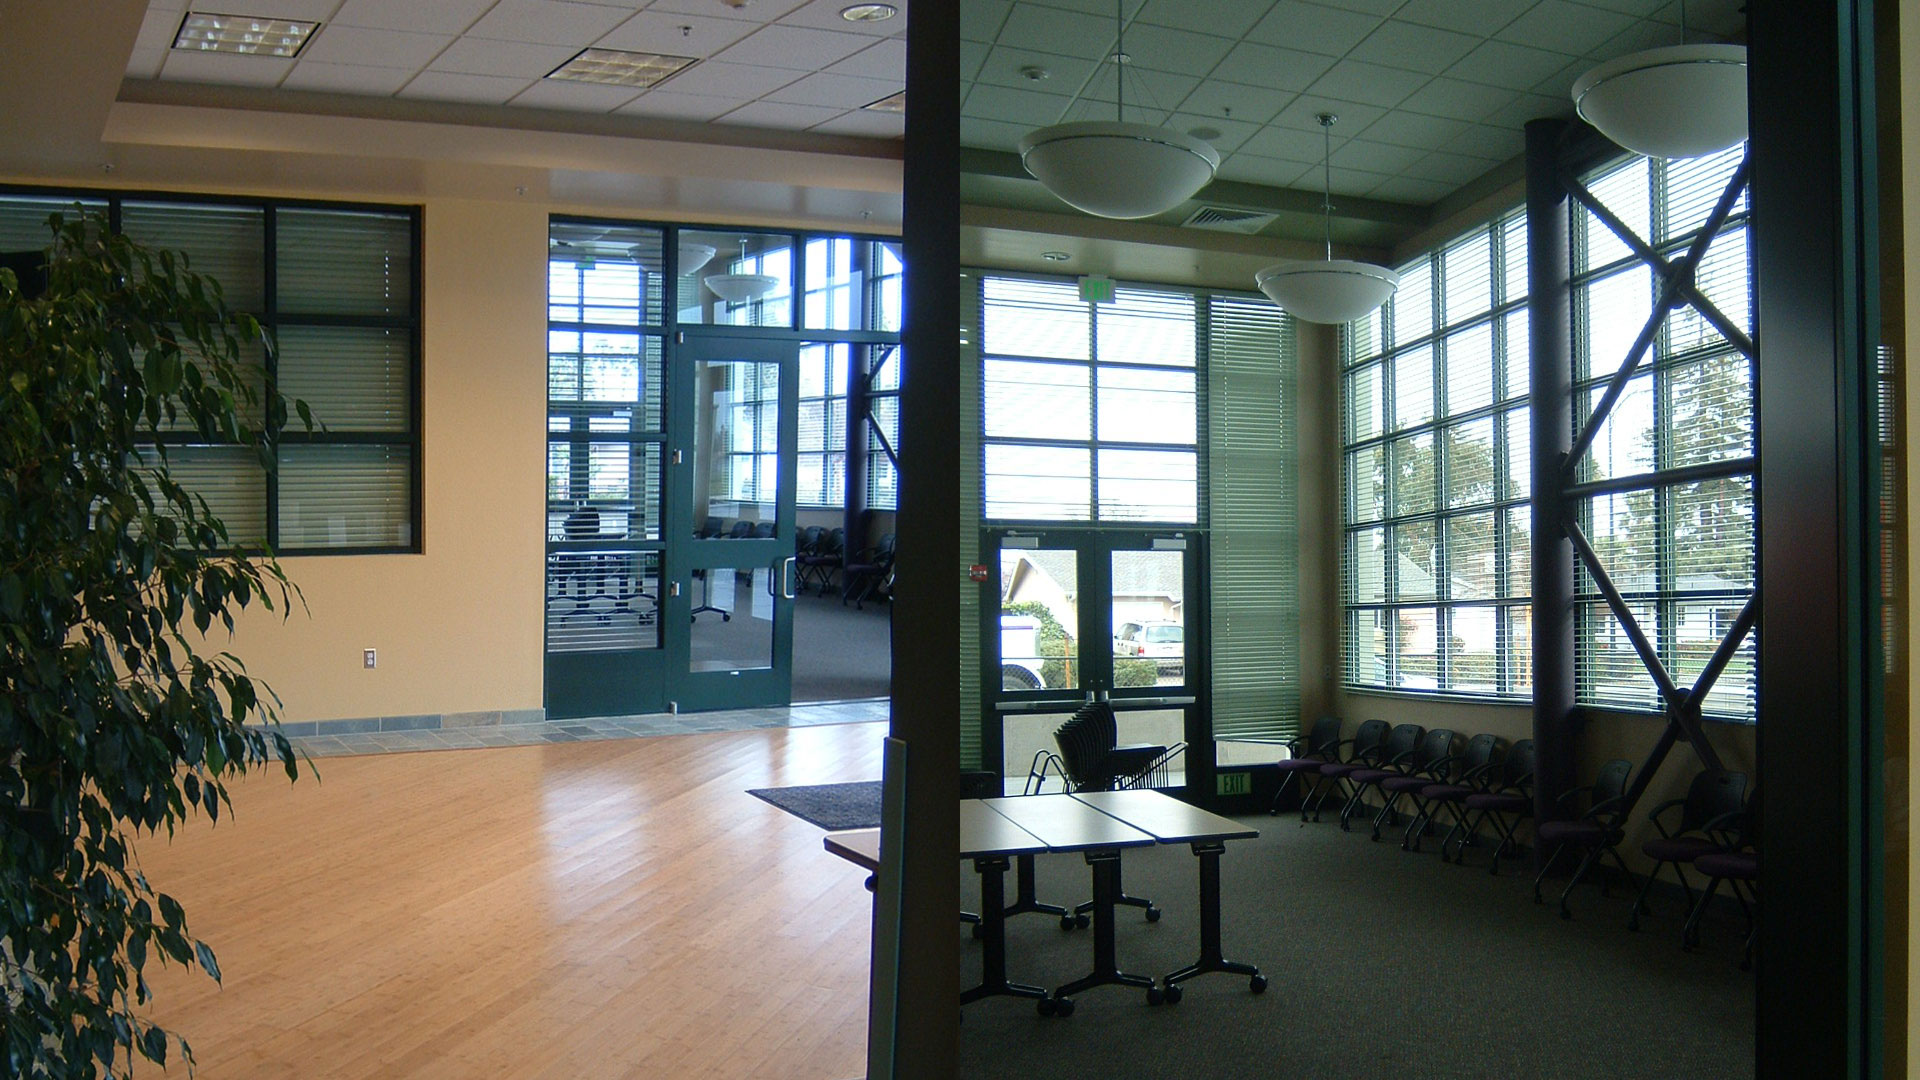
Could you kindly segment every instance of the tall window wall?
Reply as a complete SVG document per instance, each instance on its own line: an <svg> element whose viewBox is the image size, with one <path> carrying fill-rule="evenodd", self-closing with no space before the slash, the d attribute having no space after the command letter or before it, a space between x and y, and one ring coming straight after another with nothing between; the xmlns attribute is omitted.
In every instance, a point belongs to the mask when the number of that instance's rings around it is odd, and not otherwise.
<svg viewBox="0 0 1920 1080"><path fill-rule="evenodd" d="M1520 698L1530 695L1530 468L1526 227L1524 212L1511 212L1400 268L1403 284L1386 306L1343 332L1342 402L1344 457L1344 682L1358 688Z"/></svg>
<svg viewBox="0 0 1920 1080"><path fill-rule="evenodd" d="M268 472L251 450L205 442L187 428L163 435L174 477L206 500L237 542L271 544L280 554L417 552L420 538L419 459L418 212L409 208L268 200L14 190L0 192L0 251L21 252L47 248L49 215L81 207L105 215L112 227L152 247L186 253L190 268L217 281L229 306L257 317L276 343L272 350L254 349L247 358L260 371L260 386L308 403L316 426L309 432L297 419L280 438L277 472Z"/></svg>
<svg viewBox="0 0 1920 1080"><path fill-rule="evenodd" d="M1583 500L1576 514L1609 576L1663 662L1683 686L1691 683L1725 636L1755 585L1753 363L1698 306L1683 303L1662 317L1647 353L1577 465L1577 482L1645 477L1645 482ZM1592 210L1576 202L1572 221L1574 416L1583 427L1653 311L1659 285L1653 270ZM1582 180L1607 209L1666 259L1678 259L1700 234L1742 160L1744 146L1705 158L1669 161L1637 158L1603 167ZM1643 709L1661 708L1656 688L1584 566L1577 576L1577 697L1586 704ZM1747 202L1743 193L1707 248L1693 280L1700 292L1736 330L1752 336L1752 279ZM1747 721L1754 717L1754 643L1750 634L1702 704L1706 715ZM1693 478L1660 474L1704 465L1716 475Z"/></svg>

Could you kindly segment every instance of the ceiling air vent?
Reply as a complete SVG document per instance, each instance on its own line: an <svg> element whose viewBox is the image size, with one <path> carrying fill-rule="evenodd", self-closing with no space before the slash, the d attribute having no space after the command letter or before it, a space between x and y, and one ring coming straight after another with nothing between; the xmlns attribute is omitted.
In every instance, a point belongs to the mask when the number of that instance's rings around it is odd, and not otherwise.
<svg viewBox="0 0 1920 1080"><path fill-rule="evenodd" d="M1257 234L1278 218L1277 214L1246 211L1219 207L1203 206L1183 223L1183 227L1250 235Z"/></svg>

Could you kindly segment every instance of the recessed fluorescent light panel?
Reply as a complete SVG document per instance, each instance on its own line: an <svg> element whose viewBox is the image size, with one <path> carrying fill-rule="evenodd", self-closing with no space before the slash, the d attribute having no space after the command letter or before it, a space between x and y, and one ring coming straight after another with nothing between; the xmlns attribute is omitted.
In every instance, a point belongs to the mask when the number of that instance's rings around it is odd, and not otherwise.
<svg viewBox="0 0 1920 1080"><path fill-rule="evenodd" d="M183 20L173 44L174 49L290 58L296 56L318 27L318 22L204 12L189 12Z"/></svg>
<svg viewBox="0 0 1920 1080"><path fill-rule="evenodd" d="M894 113L905 113L905 91L903 90L865 105L863 109L872 111Z"/></svg>
<svg viewBox="0 0 1920 1080"><path fill-rule="evenodd" d="M594 48L587 48L549 74L546 78L638 88L650 87L696 62L696 58Z"/></svg>

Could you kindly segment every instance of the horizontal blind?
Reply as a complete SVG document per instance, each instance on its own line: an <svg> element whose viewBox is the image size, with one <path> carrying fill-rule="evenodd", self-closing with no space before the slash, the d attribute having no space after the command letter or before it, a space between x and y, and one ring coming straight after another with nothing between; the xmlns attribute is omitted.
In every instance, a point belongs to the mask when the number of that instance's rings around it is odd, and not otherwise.
<svg viewBox="0 0 1920 1080"><path fill-rule="evenodd" d="M317 427L334 432L407 432L412 416L412 331L407 329L318 326L283 326L278 334L278 379L280 392L289 399L307 402Z"/></svg>
<svg viewBox="0 0 1920 1080"><path fill-rule="evenodd" d="M106 202L98 200L81 200L52 196L0 195L0 252L10 253L43 251L51 245L52 233L48 226L49 217L57 213L71 222L81 210L105 214Z"/></svg>
<svg viewBox="0 0 1920 1080"><path fill-rule="evenodd" d="M276 303L281 315L315 314L365 316L409 316L413 301L413 262L411 218L404 214L296 208L285 208L275 211Z"/></svg>
<svg viewBox="0 0 1920 1080"><path fill-rule="evenodd" d="M658 326L663 322L664 232L657 228L596 223L555 222L550 225L550 255L548 279L549 320L556 323L634 326ZM683 275L694 260L712 257L713 248L683 241L678 250Z"/></svg>
<svg viewBox="0 0 1920 1080"><path fill-rule="evenodd" d="M412 454L410 447L375 445L288 445L281 448L279 466L279 533L282 545L289 548L363 548L406 547L412 544L411 523Z"/></svg>
<svg viewBox="0 0 1920 1080"><path fill-rule="evenodd" d="M122 208L121 228L129 237L153 248L186 253L189 268L217 282L229 308L258 315L265 310L264 235L265 211L259 207L127 201Z"/></svg>
<svg viewBox="0 0 1920 1080"><path fill-rule="evenodd" d="M204 500L207 510L225 526L230 545L258 546L267 540L266 490L268 478L256 452L251 448L211 446L174 446L167 448L164 466L169 476L187 492ZM146 448L141 472L147 476L149 485L162 466L158 449ZM157 485L150 488L159 509L161 497Z"/></svg>
<svg viewBox="0 0 1920 1080"><path fill-rule="evenodd" d="M960 279L958 384L959 474L957 488L960 562L968 566L984 564L982 549L983 477L980 329L983 281L963 272ZM1000 763L983 761L983 698L981 652L981 617L982 587L965 575L956 575L959 592L958 639L960 662L959 760L962 768L999 770ZM912 452L911 441L904 448L898 440L893 444L904 453ZM898 400L896 396L894 411L897 431ZM901 358L897 356L888 364L897 365Z"/></svg>
<svg viewBox="0 0 1920 1080"><path fill-rule="evenodd" d="M1300 704L1299 655L1297 462L1295 440L1295 343L1293 322L1264 300L1215 296L1208 302L1207 341L1209 481L1212 726L1216 739L1285 739L1297 732Z"/></svg>

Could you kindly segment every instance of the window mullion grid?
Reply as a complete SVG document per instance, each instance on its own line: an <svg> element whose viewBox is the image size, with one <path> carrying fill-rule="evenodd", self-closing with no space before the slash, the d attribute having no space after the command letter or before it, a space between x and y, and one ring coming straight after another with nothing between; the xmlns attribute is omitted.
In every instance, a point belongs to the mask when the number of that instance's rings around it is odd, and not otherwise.
<svg viewBox="0 0 1920 1080"><path fill-rule="evenodd" d="M279 338L276 245L277 225L275 208L270 204L263 209L262 239L263 247L263 300L265 307L260 318L276 347L264 350L263 395L262 405L264 414L268 419L267 430L271 431L272 402L277 391L278 379L278 346ZM276 466L263 478L266 503L266 543L276 551L280 546L279 525L279 471Z"/></svg>
<svg viewBox="0 0 1920 1080"><path fill-rule="evenodd" d="M1098 314L1096 304L1082 303L1086 314L1088 393L1089 512L1088 521L1096 525L1101 524L1101 471L1099 467L1099 398L1101 365L1097 327Z"/></svg>

